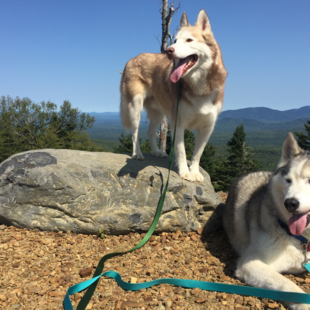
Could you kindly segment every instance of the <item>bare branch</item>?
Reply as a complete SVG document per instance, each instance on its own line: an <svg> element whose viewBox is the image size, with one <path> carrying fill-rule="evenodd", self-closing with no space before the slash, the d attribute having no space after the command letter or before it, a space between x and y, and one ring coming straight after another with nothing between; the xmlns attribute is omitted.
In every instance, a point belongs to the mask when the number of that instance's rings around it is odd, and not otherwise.
<svg viewBox="0 0 310 310"><path fill-rule="evenodd" d="M120 74L123 74L123 72L119 70L118 70Z"/></svg>

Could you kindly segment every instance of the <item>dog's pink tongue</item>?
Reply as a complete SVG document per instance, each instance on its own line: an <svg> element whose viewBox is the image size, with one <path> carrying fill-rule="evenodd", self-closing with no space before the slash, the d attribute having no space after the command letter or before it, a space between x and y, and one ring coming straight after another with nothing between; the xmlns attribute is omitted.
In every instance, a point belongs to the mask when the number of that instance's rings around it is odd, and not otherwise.
<svg viewBox="0 0 310 310"><path fill-rule="evenodd" d="M290 232L294 235L301 235L307 224L307 217L308 213L303 213L305 214L295 214L290 218L288 223L289 225Z"/></svg>
<svg viewBox="0 0 310 310"><path fill-rule="evenodd" d="M174 67L170 76L170 80L174 83L177 83L181 77L183 72L183 70L187 63L190 59L191 56L187 57L183 59L180 59L176 67Z"/></svg>

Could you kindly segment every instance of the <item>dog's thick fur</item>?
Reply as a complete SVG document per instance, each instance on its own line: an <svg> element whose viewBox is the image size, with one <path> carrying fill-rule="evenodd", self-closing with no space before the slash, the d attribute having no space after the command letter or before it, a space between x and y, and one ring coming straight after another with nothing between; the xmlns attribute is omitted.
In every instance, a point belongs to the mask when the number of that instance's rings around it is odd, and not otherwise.
<svg viewBox="0 0 310 310"><path fill-rule="evenodd" d="M181 78L182 86L177 123L175 147L176 153L176 163L178 167L180 176L191 181L202 181L203 178L199 171L199 161L211 134L218 116L222 109L225 81L227 74L222 59L221 51L213 35L207 14L202 9L198 16L195 26L190 26L185 13L181 16L180 27L174 44L167 49L168 58L165 54L142 54L132 59L127 63L123 72L120 86L121 98L120 110L123 126L127 129L132 128L133 144L133 158L143 160L143 156L140 149L138 135L138 130L141 114L144 107L150 120L149 128L147 133L153 155L166 158L167 154L159 150L156 143L156 131L164 115L170 119L172 135L174 130L177 95L177 81ZM187 165L184 143L184 129L197 130L196 142L190 170ZM176 77L177 69L186 62L187 64L182 75Z"/></svg>
<svg viewBox="0 0 310 310"><path fill-rule="evenodd" d="M310 258L309 252L302 252L302 242L297 239L286 231L288 228L293 235L301 235L310 240L310 228L307 216L310 209L310 153L300 149L293 135L289 133L283 145L282 157L277 169L273 172L255 172L240 177L233 183L228 196L223 217L225 229L232 245L240 257L237 263L236 276L248 284L252 286L276 290L295 292L303 292L303 290L279 273L300 273L306 271L302 265L305 260L305 255ZM287 303L290 309L310 309L310 305L291 303ZM278 223L281 219L287 227L283 227Z"/></svg>

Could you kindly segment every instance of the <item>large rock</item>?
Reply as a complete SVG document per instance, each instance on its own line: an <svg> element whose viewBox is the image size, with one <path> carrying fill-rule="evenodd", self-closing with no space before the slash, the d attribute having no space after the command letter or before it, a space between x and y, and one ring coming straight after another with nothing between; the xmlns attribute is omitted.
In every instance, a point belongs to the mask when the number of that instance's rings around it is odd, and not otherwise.
<svg viewBox="0 0 310 310"><path fill-rule="evenodd" d="M147 231L151 225L168 173L168 159L158 158L147 155L144 161L132 160L130 156L110 153L98 153L68 150L47 149L20 153L9 158L0 165L0 223L42 230L68 230L79 233L97 233L100 228L108 234L123 234L135 231ZM181 179L176 172L171 171L169 186L161 217L156 228L156 232L181 230L185 231L198 230L202 225L207 233L218 229L221 224L221 207L217 208L222 202L221 198L215 193L210 181L210 177L205 171L201 170L205 178L204 183L192 183Z"/></svg>

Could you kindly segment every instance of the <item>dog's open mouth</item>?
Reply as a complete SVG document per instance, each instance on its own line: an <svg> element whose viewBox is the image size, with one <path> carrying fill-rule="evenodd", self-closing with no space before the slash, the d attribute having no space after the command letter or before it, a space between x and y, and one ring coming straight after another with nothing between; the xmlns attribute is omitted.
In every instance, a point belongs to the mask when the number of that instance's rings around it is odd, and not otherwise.
<svg viewBox="0 0 310 310"><path fill-rule="evenodd" d="M184 74L188 72L188 70L194 66L198 59L198 56L196 55L191 55L187 57L179 60L179 61L175 67L174 67L170 76L170 80L174 83L177 83Z"/></svg>
<svg viewBox="0 0 310 310"><path fill-rule="evenodd" d="M310 215L307 211L306 213L297 214L293 214L290 218L288 223L291 234L296 235L301 235L304 230L308 225L310 221Z"/></svg>

